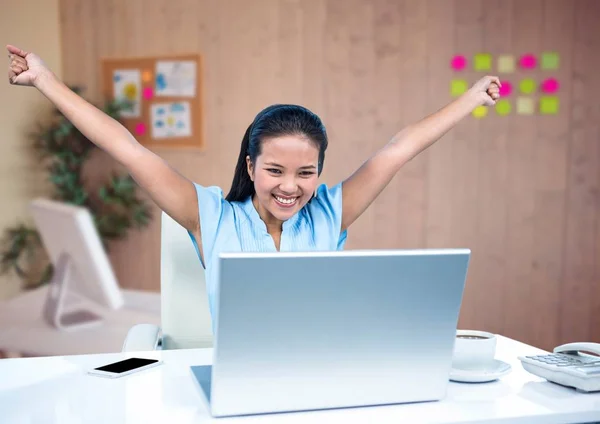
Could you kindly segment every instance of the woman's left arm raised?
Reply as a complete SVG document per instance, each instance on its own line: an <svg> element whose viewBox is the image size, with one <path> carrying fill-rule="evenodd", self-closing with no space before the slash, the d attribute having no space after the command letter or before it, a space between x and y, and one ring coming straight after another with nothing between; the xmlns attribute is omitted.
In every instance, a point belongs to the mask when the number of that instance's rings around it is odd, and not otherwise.
<svg viewBox="0 0 600 424"><path fill-rule="evenodd" d="M342 231L347 229L370 205L389 183L401 167L434 143L478 106L493 106L499 97L500 80L494 76L486 76L479 80L464 94L459 98L426 118L403 129L394 136L391 141L371 157L342 184Z"/></svg>

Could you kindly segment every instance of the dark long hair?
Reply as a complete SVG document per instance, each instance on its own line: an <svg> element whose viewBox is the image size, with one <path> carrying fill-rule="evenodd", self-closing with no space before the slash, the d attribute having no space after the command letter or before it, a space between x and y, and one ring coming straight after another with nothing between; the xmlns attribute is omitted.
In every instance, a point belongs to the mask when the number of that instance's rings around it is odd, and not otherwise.
<svg viewBox="0 0 600 424"><path fill-rule="evenodd" d="M254 184L249 175L247 169L246 157L249 156L252 163L256 164L256 158L261 154L262 142L266 139L276 137L292 135L303 136L316 145L319 151L318 175L320 175L323 167L325 153L328 143L325 127L318 116L302 106L282 104L278 104L267 107L261 111L247 129L242 140L240 152L230 191L226 197L226 201L242 201L255 194Z"/></svg>

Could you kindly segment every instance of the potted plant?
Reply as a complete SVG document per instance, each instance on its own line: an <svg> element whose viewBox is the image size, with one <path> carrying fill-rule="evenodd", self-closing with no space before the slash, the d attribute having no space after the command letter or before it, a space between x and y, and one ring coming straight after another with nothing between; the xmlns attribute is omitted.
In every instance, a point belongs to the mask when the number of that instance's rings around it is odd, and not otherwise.
<svg viewBox="0 0 600 424"><path fill-rule="evenodd" d="M52 121L46 125L38 125L38 130L31 134L33 149L48 172L48 179L55 190L51 197L55 200L87 208L91 214L100 237L106 250L110 240L122 239L131 228L141 228L147 226L151 218L149 205L137 195L137 185L129 174L119 175L113 173L99 189L93 192L89 190L82 174L83 168L90 157L90 153L97 147L91 142L58 110L54 108ZM53 268L44 250L39 234L35 228L21 222L6 230L0 242L0 274L14 272L22 280L24 288L29 289L37 287L49 281L52 276ZM111 101L106 103L102 109L110 116L118 120L120 112L132 106L125 101ZM80 87L71 87L78 95L81 91Z"/></svg>

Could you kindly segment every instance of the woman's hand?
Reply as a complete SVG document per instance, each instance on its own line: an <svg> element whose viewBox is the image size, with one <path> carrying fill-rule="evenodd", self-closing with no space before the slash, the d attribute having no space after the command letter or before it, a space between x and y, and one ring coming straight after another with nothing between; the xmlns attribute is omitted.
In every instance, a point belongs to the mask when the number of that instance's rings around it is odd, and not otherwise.
<svg viewBox="0 0 600 424"><path fill-rule="evenodd" d="M8 74L9 82L14 85L31 86L35 86L38 81L44 77L52 74L52 73L38 56L32 53L26 52L12 45L7 45L9 61Z"/></svg>
<svg viewBox="0 0 600 424"><path fill-rule="evenodd" d="M485 76L479 80L469 89L468 94L477 98L478 104L488 106L494 105L501 95L499 93L501 85L498 77L494 76Z"/></svg>

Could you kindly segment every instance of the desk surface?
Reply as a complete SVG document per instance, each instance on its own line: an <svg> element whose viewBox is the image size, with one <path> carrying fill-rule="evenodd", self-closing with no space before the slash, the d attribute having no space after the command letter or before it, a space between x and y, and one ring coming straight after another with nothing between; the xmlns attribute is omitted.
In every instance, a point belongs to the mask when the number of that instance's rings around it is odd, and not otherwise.
<svg viewBox="0 0 600 424"><path fill-rule="evenodd" d="M49 287L45 286L34 290L26 292L12 299L0 302L0 350L21 353L33 356L66 355L119 352L130 328L137 324L146 323L160 325L160 293L123 290L125 306L118 310L109 310L98 307L92 308L104 317L104 321L100 326L72 331L60 331L48 324L42 317L42 311Z"/></svg>
<svg viewBox="0 0 600 424"><path fill-rule="evenodd" d="M134 354L109 354L0 360L0 407L3 422L86 423L200 423L214 420L220 422L303 423L307 422L340 423L364 422L383 423L413 423L426 422L449 423L477 423L491 420L495 423L566 423L600 421L600 394L585 394L547 382L530 374L523 370L516 356L542 353L539 349L499 336L497 357L512 364L513 372L494 383L474 384L450 383L447 397L443 401L412 404L242 417L211 419L203 395L191 375L190 366L211 364L212 349L200 349L148 352ZM106 379L85 374L84 370L131 356L160 358L165 362L161 366L118 379Z"/></svg>

